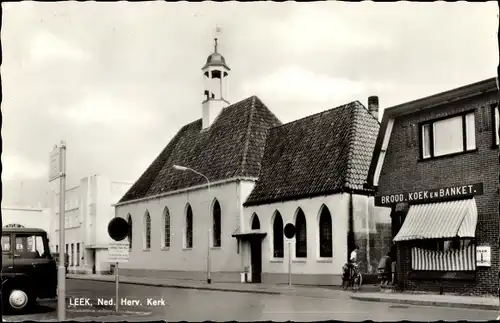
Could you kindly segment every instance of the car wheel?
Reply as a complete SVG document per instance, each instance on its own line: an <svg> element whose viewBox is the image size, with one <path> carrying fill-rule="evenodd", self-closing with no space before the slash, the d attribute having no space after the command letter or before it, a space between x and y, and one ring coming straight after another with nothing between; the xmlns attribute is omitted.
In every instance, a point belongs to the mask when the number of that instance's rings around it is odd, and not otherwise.
<svg viewBox="0 0 500 323"><path fill-rule="evenodd" d="M33 302L34 300L30 297L28 291L22 288L14 288L8 293L7 302L6 302L10 310L15 313L20 313L26 311Z"/></svg>

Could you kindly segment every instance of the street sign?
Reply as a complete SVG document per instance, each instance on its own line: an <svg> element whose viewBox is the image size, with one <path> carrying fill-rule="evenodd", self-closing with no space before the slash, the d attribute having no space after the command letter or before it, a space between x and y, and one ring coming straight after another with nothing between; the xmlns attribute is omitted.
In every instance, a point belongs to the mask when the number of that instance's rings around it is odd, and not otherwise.
<svg viewBox="0 0 500 323"><path fill-rule="evenodd" d="M285 237L289 239L293 239L295 235L296 231L296 230L295 226L291 223L287 223L284 228L284 233Z"/></svg>
<svg viewBox="0 0 500 323"><path fill-rule="evenodd" d="M130 257L129 252L129 242L127 241L116 241L110 243L108 249L108 261L112 263L119 263L128 262Z"/></svg>
<svg viewBox="0 0 500 323"><path fill-rule="evenodd" d="M491 266L491 247L489 246L477 246L476 249L476 266L489 267Z"/></svg>
<svg viewBox="0 0 500 323"><path fill-rule="evenodd" d="M129 233L129 226L128 222L124 219L120 217L115 217L109 222L108 227L108 233L111 238L116 241L121 241L125 239L128 235Z"/></svg>
<svg viewBox="0 0 500 323"><path fill-rule="evenodd" d="M49 182L50 182L60 177L61 172L60 153L60 148L56 146L55 146L51 153L50 154L50 161L49 166L50 164L49 175Z"/></svg>

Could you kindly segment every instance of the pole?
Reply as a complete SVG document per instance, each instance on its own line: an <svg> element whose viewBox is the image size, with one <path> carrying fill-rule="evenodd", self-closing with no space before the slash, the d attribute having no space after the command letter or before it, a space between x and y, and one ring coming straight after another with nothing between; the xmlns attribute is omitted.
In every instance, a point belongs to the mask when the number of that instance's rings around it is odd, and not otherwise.
<svg viewBox="0 0 500 323"><path fill-rule="evenodd" d="M116 284L115 303L115 312L118 313L119 309L119 264L117 261L115 264L115 280Z"/></svg>
<svg viewBox="0 0 500 323"><path fill-rule="evenodd" d="M208 239L207 244L208 242L207 249L207 283L211 285L211 244L210 246L211 238L211 231L209 227L208 232ZM207 179L208 193L208 214L210 220L211 208L211 196L210 185L210 181L205 177Z"/></svg>
<svg viewBox="0 0 500 323"><path fill-rule="evenodd" d="M291 273L292 269L292 260L291 247L291 243L289 240L288 245L288 249L289 261L288 265L289 281L289 286L291 289L292 285L292 277Z"/></svg>
<svg viewBox="0 0 500 323"><path fill-rule="evenodd" d="M65 201L66 167L66 146L64 141L61 141L60 152L60 191L59 221L59 255L58 278L58 321L65 321L65 313L66 301L65 303L66 286L65 247Z"/></svg>
<svg viewBox="0 0 500 323"><path fill-rule="evenodd" d="M0 287L0 320L3 322L3 306L1 306L2 303L3 305L2 292ZM2 231L2 237L3 235L3 224L2 215L0 211L0 231ZM3 261L1 257L0 258L0 268L3 268ZM1 283L1 277L0 279L0 285Z"/></svg>
<svg viewBox="0 0 500 323"><path fill-rule="evenodd" d="M210 284L211 284L211 256L210 239L211 231L209 228L208 233L208 239L207 258L207 283Z"/></svg>

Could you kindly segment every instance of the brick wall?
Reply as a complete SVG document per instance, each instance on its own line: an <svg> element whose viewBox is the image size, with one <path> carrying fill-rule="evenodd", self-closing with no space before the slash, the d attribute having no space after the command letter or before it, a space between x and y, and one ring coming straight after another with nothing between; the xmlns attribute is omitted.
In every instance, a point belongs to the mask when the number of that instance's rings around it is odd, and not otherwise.
<svg viewBox="0 0 500 323"><path fill-rule="evenodd" d="M406 276L411 269L409 250L398 249L399 269L398 278L400 285L406 289L438 291L441 285L445 291L461 293L496 293L498 286L499 253L498 242L499 231L498 180L499 167L497 158L497 148L493 148L493 124L490 104L496 102L496 92L482 95L471 99L438 107L395 119L393 129L379 181L378 194L382 195L410 191L431 189L441 187L477 183L481 181L484 185L484 195L475 197L478 209L478 223L476 231L476 237L479 245L490 245L492 254L492 266L488 268L477 268L476 282L452 281L407 281ZM419 123L430 120L470 110L475 108L476 140L477 152L463 154L452 157L447 157L433 160L419 161Z"/></svg>

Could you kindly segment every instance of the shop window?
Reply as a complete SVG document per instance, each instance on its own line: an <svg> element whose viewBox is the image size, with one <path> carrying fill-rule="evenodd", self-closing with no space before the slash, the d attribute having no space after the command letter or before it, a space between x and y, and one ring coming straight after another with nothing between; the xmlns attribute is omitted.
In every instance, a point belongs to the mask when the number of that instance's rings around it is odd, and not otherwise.
<svg viewBox="0 0 500 323"><path fill-rule="evenodd" d="M185 234L185 248L189 249L193 247L193 218L192 209L190 205L188 204L186 211Z"/></svg>
<svg viewBox="0 0 500 323"><path fill-rule="evenodd" d="M163 248L168 248L170 247L171 233L170 220L170 216L169 211L167 207L165 207L163 217L163 225L164 223L163 232Z"/></svg>
<svg viewBox="0 0 500 323"><path fill-rule="evenodd" d="M320 258L329 258L333 257L333 249L332 226L332 220L331 215L327 207L323 204L321 211L319 222L319 236Z"/></svg>
<svg viewBox="0 0 500 323"><path fill-rule="evenodd" d="M144 217L144 249L149 250L151 247L151 219L150 215L148 211L146 211L146 213Z"/></svg>
<svg viewBox="0 0 500 323"><path fill-rule="evenodd" d="M423 159L442 156L457 153L475 150L476 148L475 119L474 112L466 114L448 118L424 124L421 125L421 155Z"/></svg>
<svg viewBox="0 0 500 323"><path fill-rule="evenodd" d="M297 214L295 226L296 226L296 240L295 249L296 247L295 253L297 258L307 258L307 240L306 219L303 212L299 207Z"/></svg>
<svg viewBox="0 0 500 323"><path fill-rule="evenodd" d="M472 240L468 239L458 239L436 240L418 241L411 250L411 266L414 271L460 272L474 271L476 269L475 256L475 247Z"/></svg>
<svg viewBox="0 0 500 323"><path fill-rule="evenodd" d="M445 239L447 240L442 239L436 240L438 239L427 239L425 240L420 240L416 241L414 247L427 250L434 251L440 251L442 252L447 251L458 250L466 248L472 244L472 239Z"/></svg>
<svg viewBox="0 0 500 323"><path fill-rule="evenodd" d="M279 212L277 210L274 217L273 226L273 252L274 258L283 258L284 256L284 233L283 231L284 227L282 218Z"/></svg>
<svg viewBox="0 0 500 323"><path fill-rule="evenodd" d="M213 247L221 247L221 210L219 202L216 200L214 204L213 211Z"/></svg>

